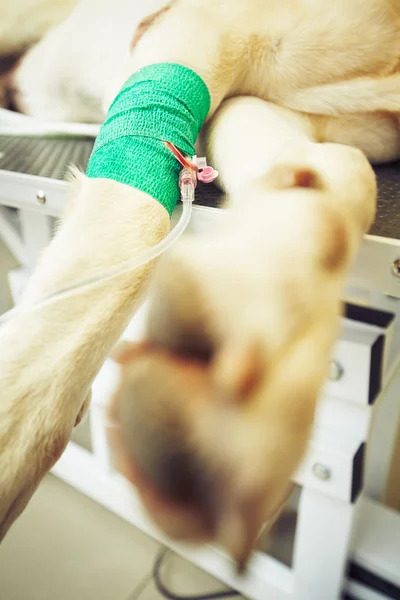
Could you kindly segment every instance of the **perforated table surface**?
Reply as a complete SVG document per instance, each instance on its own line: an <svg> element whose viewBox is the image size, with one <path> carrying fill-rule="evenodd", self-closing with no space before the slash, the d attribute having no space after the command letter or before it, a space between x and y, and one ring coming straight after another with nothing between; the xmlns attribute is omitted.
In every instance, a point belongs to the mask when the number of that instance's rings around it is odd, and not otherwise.
<svg viewBox="0 0 400 600"><path fill-rule="evenodd" d="M58 136L35 137L26 135L4 135L0 136L0 205L42 211L54 216L59 215L67 195L66 178L69 164L75 164L84 171L93 146L93 138ZM373 290L400 298L400 273L395 265L400 264L400 162L381 166L375 169L378 179L378 207L376 219L369 233L365 238L349 278L351 285L366 289ZM193 230L204 231L220 213L217 209L223 206L223 196L215 185L202 186L198 185L192 223ZM44 191L47 199L45 205L40 205L37 199L38 190Z"/></svg>
<svg viewBox="0 0 400 600"><path fill-rule="evenodd" d="M0 136L0 170L17 172L59 180L65 179L68 165L73 163L84 170L88 161L93 144L93 140L89 138L45 137L41 138L29 136ZM376 219L369 233L373 235L400 240L400 162L384 165L374 168L378 178L378 207ZM203 186L199 185L196 202L199 205L217 208L221 207L223 197L217 187L213 185Z"/></svg>

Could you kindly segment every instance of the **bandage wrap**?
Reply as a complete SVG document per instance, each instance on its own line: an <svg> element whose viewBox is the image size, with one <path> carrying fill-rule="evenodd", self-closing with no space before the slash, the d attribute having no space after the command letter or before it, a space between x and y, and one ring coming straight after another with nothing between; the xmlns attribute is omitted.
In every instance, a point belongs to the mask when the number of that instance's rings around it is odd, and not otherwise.
<svg viewBox="0 0 400 600"><path fill-rule="evenodd" d="M205 83L195 72L178 64L162 63L146 67L133 74L127 81L110 107L106 120L101 128L93 149L87 169L87 176L91 178L105 178L129 185L150 195L161 203L171 214L179 198L178 178L181 167L171 152L165 146L163 141L171 142L186 155L191 156L195 154L194 144L210 109L210 95Z"/></svg>

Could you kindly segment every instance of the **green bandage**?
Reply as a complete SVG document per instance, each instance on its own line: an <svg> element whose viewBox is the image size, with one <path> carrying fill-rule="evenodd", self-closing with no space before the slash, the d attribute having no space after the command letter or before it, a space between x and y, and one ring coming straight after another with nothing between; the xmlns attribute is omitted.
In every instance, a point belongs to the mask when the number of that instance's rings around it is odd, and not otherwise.
<svg viewBox="0 0 400 600"><path fill-rule="evenodd" d="M177 64L161 63L146 67L133 74L128 80L110 107L106 120L101 128L93 149L87 169L87 176L91 178L105 178L129 185L150 195L159 201L171 214L179 198L179 189L178 182L181 166L170 150L166 148L163 141L170 141L184 154L191 157L195 154L194 144L210 109L210 94L204 81L194 72L188 68Z"/></svg>

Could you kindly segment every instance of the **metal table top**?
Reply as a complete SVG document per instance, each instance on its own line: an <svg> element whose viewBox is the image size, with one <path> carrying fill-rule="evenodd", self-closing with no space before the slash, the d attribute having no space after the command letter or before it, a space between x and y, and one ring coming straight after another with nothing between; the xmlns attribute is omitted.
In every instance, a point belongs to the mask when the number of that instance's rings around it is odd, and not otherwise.
<svg viewBox="0 0 400 600"><path fill-rule="evenodd" d="M0 139L0 169L60 180L64 180L66 173L66 168L70 162L85 170L94 141L90 138L73 139L56 137L8 136L2 135ZM370 235L400 240L400 162L375 167L378 179L378 207L376 219L370 231ZM213 185L203 186L199 184L196 204L214 208L220 208L224 198L217 187Z"/></svg>
<svg viewBox="0 0 400 600"><path fill-rule="evenodd" d="M353 283L362 287L367 287L400 297L400 277L395 277L392 270L393 261L400 258L400 162L380 166L375 168L378 180L378 206L376 219L363 245L352 275ZM52 187L65 180L68 165L72 163L85 170L93 144L93 138L76 138L56 136L0 135L0 202L7 203L6 197L2 198L1 180L10 181L10 175L17 186L16 174L24 174L37 181L36 185ZM203 219L205 223L210 214L223 205L223 196L216 186L212 185L203 186L199 184L197 192L196 206L204 211L195 211L198 219ZM40 177L48 180L45 185ZM25 186L27 178L23 177Z"/></svg>

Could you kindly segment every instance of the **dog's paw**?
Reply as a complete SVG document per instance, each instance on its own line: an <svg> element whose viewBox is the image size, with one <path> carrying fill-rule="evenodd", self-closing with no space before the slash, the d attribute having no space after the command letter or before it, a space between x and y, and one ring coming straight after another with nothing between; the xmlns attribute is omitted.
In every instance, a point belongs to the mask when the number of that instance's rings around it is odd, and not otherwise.
<svg viewBox="0 0 400 600"><path fill-rule="evenodd" d="M325 206L319 211L320 180L311 172L292 173L285 170L282 184L282 172L274 173L262 189L262 205L258 202L256 185L246 211L233 215L221 229L203 239L189 239L178 246L163 263L156 276L150 308L146 341L137 346L125 346L117 358L121 366L121 378L111 409L111 418L116 425L110 432L119 468L138 487L145 505L158 525L169 535L178 539L215 541L225 546L240 565L244 565L264 521L275 515L290 489L290 480L304 453L312 424L317 395L324 379L337 326L340 290L338 274L345 259L346 243L339 247L334 228L324 230ZM339 238L343 233L338 220L336 234ZM274 196L276 185L280 185L279 197Z"/></svg>

